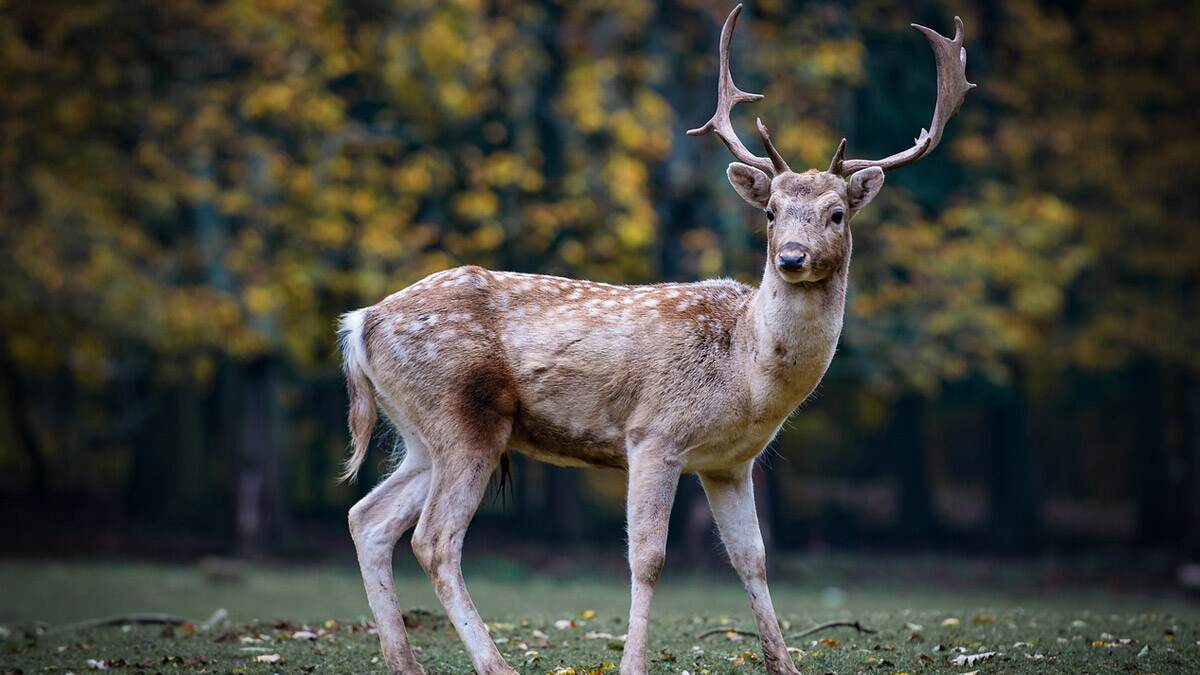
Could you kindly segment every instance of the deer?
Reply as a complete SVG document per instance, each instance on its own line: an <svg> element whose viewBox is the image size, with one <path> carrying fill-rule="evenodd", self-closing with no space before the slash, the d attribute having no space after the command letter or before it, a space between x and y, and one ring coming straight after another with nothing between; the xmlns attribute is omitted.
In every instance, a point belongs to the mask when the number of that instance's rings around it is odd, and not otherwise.
<svg viewBox="0 0 1200 675"><path fill-rule="evenodd" d="M768 673L799 673L788 652L766 582L766 557L751 480L754 462L822 378L833 357L842 328L852 244L850 222L880 192L886 172L925 158L940 142L945 126L974 85L966 81L962 21L956 16L953 39L913 23L934 50L938 92L932 121L906 150L879 160L847 159L842 138L827 170L792 171L774 146L761 118L755 126L768 157L753 155L737 137L729 117L735 104L762 99L735 86L729 67L729 44L742 7L738 4L727 17L720 35L717 107L711 119L688 135L716 134L737 161L728 165L727 178L739 196L766 216L766 262L759 287L722 279L688 283L618 285L465 266L435 273L377 303L342 315L338 331L349 403L351 449L342 478L353 481L363 463L380 412L404 441L394 469L349 511L349 526L386 666L391 673L424 673L412 649L394 589L392 555L399 538L412 527L411 547L479 675L512 674L469 595L460 566L464 536L491 479L512 451L559 466L617 468L627 472L627 550L631 581L630 607L620 673L644 675L652 593L665 564L668 522L677 485L684 473L698 475L730 560L749 597Z"/></svg>

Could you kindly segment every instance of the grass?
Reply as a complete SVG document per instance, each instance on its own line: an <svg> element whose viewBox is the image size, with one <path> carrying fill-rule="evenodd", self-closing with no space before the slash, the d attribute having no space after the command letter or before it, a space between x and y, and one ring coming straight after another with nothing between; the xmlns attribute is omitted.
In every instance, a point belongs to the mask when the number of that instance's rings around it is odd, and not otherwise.
<svg viewBox="0 0 1200 675"><path fill-rule="evenodd" d="M0 673L83 672L100 665L123 672L294 673L314 672L353 673L383 672L361 586L353 568L250 568L238 583L218 581L191 567L122 563L54 563L0 562ZM788 633L828 620L856 619L880 632L861 636L848 629L834 629L790 643L801 671L821 673L1036 673L1200 672L1200 608L1179 598L1069 590L1055 593L889 581L878 574L859 586L775 582L772 589ZM551 673L557 668L574 668L576 673L603 672L619 661L628 592L622 580L595 578L554 582L485 562L466 572L475 598L509 662L523 673ZM671 579L670 569L655 598L649 666L652 673L762 673L756 639L732 639L724 632L702 640L698 635L714 628L754 628L744 597L736 582L706 578ZM439 612L413 611L413 639L429 674L471 672L460 643ZM165 612L203 620L219 606L229 610L229 620L212 629L119 626L63 630L62 625L87 618L138 611ZM438 608L427 580L406 568L397 575L398 592L405 607ZM955 658L992 651L998 654L972 665L955 663ZM255 657L280 655L275 663L256 662ZM317 639L295 639L296 632L308 630ZM617 636L588 639L588 632Z"/></svg>

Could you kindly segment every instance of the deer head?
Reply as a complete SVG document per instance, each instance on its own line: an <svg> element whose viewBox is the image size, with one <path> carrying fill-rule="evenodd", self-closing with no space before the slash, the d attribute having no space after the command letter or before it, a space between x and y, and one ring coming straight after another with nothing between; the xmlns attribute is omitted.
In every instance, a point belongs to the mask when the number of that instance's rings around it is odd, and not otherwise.
<svg viewBox="0 0 1200 675"><path fill-rule="evenodd" d="M814 283L845 267L850 251L849 221L877 195L884 182L884 171L902 167L927 155L940 143L946 122L957 112L968 91L976 86L965 78L966 51L963 47L963 26L960 18L955 16L955 38L949 39L928 28L913 23L933 47L937 72L938 95L929 129L922 129L911 148L878 160L844 159L846 140L842 138L827 171L793 172L773 145L768 131L761 119L756 120L757 131L768 157L759 157L748 150L734 132L729 114L736 103L759 100L764 96L743 91L733 83L729 65L729 45L742 5L738 4L727 17L720 37L720 67L716 112L704 126L686 132L694 137L714 131L738 161L729 164L726 175L742 199L765 212L768 223L768 264L788 283Z"/></svg>

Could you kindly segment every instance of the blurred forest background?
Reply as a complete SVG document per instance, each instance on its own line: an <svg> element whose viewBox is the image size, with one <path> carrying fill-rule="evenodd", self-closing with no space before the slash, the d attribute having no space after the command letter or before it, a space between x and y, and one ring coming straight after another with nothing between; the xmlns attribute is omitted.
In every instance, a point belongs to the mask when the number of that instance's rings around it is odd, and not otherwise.
<svg viewBox="0 0 1200 675"><path fill-rule="evenodd" d="M346 447L345 396L334 341L334 317L460 263L632 284L727 275L756 284L764 261L763 218L738 199L723 175L729 155L716 139L684 136L713 113L718 33L732 0L469 0L407 1L95 0L81 3L0 0L0 493L4 506L2 551L34 555L230 553L303 557L349 547L344 512L379 476L391 438L381 435L359 485L333 482ZM827 379L766 456L759 482L773 546L787 550L884 548L1008 553L1157 551L1177 561L1200 557L1200 147L1196 113L1200 95L1200 3L1120 0L811 2L759 0L747 6L733 44L733 74L742 88L767 94L734 117L745 137L761 114L791 165L824 168L843 134L854 156L883 156L906 146L930 117L936 91L932 55L911 20L952 35L955 13L965 20L969 79L978 84L931 158L890 175L882 196L855 222L856 246L844 336ZM517 457L513 491L484 505L472 536L562 551L622 548L623 474L552 469ZM712 556L701 491L688 479L676 504L672 547Z"/></svg>

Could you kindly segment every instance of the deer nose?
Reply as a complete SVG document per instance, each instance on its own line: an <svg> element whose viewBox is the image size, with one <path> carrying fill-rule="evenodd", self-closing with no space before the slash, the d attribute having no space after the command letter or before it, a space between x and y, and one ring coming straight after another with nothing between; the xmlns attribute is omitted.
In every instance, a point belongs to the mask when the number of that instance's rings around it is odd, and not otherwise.
<svg viewBox="0 0 1200 675"><path fill-rule="evenodd" d="M803 269L809 257L808 249L802 245L794 242L790 242L782 246L778 255L778 265L781 270L786 271L798 271Z"/></svg>

